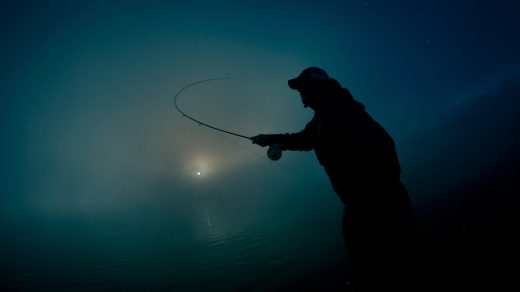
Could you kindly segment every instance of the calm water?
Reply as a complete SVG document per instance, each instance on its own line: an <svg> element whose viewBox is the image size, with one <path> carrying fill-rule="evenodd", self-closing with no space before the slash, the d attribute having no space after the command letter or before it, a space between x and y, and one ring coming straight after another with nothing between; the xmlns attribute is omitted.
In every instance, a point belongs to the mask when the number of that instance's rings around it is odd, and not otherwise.
<svg viewBox="0 0 520 292"><path fill-rule="evenodd" d="M343 282L345 254L340 226L342 210L339 202L330 191L318 189L311 193L308 186L300 184L302 189L285 190L280 187L277 191L247 195L237 193L222 195L218 197L202 196L195 200L151 195L129 207L114 212L102 211L95 213L44 213L33 212L4 214L2 220L3 238L0 286L4 290L23 290L81 291L86 290L178 291L269 291L292 287L333 286Z"/></svg>

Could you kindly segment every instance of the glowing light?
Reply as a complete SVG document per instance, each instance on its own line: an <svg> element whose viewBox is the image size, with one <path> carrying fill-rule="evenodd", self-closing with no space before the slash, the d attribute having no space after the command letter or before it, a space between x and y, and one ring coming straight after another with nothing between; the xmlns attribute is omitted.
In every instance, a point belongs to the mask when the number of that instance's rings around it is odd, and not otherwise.
<svg viewBox="0 0 520 292"><path fill-rule="evenodd" d="M212 165L215 163L212 163L211 159L208 158L203 156L197 156L199 157L194 157L190 164L187 167L186 171L186 175L191 177L192 178L201 179L205 179L210 177L213 172Z"/></svg>

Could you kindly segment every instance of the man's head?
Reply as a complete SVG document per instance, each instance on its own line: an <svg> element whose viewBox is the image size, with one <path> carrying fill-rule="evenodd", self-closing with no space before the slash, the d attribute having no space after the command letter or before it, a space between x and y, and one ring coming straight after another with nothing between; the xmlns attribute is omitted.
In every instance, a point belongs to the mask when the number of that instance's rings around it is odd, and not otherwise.
<svg viewBox="0 0 520 292"><path fill-rule="evenodd" d="M298 77L289 80L288 84L291 89L298 90L302 99L302 101L305 107L309 106L314 109L319 101L319 98L325 94L330 82L330 78L326 72L322 69L315 67L309 67L302 71Z"/></svg>

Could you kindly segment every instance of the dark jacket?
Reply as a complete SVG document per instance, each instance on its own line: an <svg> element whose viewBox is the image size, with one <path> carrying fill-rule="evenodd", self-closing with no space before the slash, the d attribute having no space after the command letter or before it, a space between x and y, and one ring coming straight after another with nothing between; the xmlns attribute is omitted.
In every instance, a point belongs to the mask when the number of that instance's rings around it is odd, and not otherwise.
<svg viewBox="0 0 520 292"><path fill-rule="evenodd" d="M335 191L344 203L352 203L371 200L380 195L383 190L397 186L400 182L400 168L393 140L383 127L368 114L362 104L354 100L349 91L338 86L332 93L323 98L323 102L315 110L315 115L302 131L297 133L272 135L271 140L275 143L280 144L283 150L293 150L308 151L314 149L318 159L328 175Z"/></svg>

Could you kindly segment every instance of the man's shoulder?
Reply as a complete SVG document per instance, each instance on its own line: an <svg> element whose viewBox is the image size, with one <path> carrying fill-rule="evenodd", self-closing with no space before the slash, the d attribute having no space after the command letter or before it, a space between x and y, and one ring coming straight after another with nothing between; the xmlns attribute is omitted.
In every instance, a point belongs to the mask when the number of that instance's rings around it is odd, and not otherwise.
<svg viewBox="0 0 520 292"><path fill-rule="evenodd" d="M340 98L336 98L331 100L326 106L324 106L320 112L320 115L325 116L338 115L342 116L356 111L364 111L364 106L360 103L356 101L351 99Z"/></svg>

